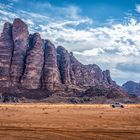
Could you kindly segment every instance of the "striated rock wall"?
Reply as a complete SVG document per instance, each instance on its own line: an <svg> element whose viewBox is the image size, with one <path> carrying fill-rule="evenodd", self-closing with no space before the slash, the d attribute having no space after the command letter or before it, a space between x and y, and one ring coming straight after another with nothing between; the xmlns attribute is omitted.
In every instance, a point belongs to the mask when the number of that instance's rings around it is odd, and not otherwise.
<svg viewBox="0 0 140 140"><path fill-rule="evenodd" d="M10 70L11 74L11 79L13 87L14 86L18 84L19 84L21 78L24 71L25 65L25 61L27 49L29 48L29 43L28 38L29 36L28 27L23 21L19 19L15 19L13 23L12 34L14 45L14 49L12 58L11 71Z"/></svg>
<svg viewBox="0 0 140 140"><path fill-rule="evenodd" d="M12 31L12 24L11 24L7 22L7 23L4 24L3 32L2 33L0 39L0 87L9 87L10 85L10 73L11 61L13 49Z"/></svg>
<svg viewBox="0 0 140 140"><path fill-rule="evenodd" d="M52 90L56 90L60 88L61 84L60 73L58 69L57 60L57 56L55 46L48 40L45 41L45 46L44 57L45 57L44 61L44 65L42 79L42 84L44 89Z"/></svg>
<svg viewBox="0 0 140 140"><path fill-rule="evenodd" d="M103 81L106 83L108 83L114 85L117 84L111 79L110 72L109 70L105 70L104 72L103 70Z"/></svg>
<svg viewBox="0 0 140 140"><path fill-rule="evenodd" d="M75 83L74 78L73 72L72 70L70 58L69 54L67 50L61 46L58 46L57 49L57 54L58 64L61 76L62 83L67 85L72 84L74 84Z"/></svg>
<svg viewBox="0 0 140 140"><path fill-rule="evenodd" d="M29 36L28 27L22 20L18 18L14 20L13 24L5 23L3 31L0 38L0 87L5 86L3 87L8 87L12 86L17 87L21 87L24 89L46 89L51 91L56 90L60 90L64 89L69 86L76 87L82 87L100 85L100 84L117 86L116 84L111 78L109 70L103 71L100 68L100 67L94 64L92 65L84 65L79 62L73 55L73 54L68 52L64 47L60 46L56 49L54 45L48 40L42 40L38 32Z"/></svg>
<svg viewBox="0 0 140 140"><path fill-rule="evenodd" d="M41 75L44 62L44 51L42 39L41 40L40 34L36 33L33 36L30 48L32 48L27 52L26 63L26 67L23 75L21 81L22 87L29 89L36 89L40 88L41 84Z"/></svg>
<svg viewBox="0 0 140 140"><path fill-rule="evenodd" d="M81 64L71 53L70 58L71 62L72 70L73 71L76 82L77 85L90 86L94 86L98 84L98 85L101 84L105 84L110 85L114 84L115 86L115 82L111 79L110 72L109 70L103 71L102 71L98 65L94 64L85 65Z"/></svg>

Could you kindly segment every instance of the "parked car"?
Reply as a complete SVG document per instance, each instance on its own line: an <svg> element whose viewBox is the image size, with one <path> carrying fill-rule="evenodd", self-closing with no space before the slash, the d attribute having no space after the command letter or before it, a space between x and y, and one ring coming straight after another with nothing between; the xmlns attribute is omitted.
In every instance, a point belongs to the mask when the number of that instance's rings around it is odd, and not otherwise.
<svg viewBox="0 0 140 140"><path fill-rule="evenodd" d="M111 105L114 109L115 108L117 107L124 108L124 104L117 102Z"/></svg>

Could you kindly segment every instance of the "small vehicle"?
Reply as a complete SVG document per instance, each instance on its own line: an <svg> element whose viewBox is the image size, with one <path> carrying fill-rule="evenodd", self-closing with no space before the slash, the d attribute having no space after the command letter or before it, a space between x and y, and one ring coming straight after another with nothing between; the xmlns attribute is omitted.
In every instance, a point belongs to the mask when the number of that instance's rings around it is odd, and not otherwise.
<svg viewBox="0 0 140 140"><path fill-rule="evenodd" d="M117 102L113 104L110 106L113 108L121 107L119 108L124 108L124 104Z"/></svg>

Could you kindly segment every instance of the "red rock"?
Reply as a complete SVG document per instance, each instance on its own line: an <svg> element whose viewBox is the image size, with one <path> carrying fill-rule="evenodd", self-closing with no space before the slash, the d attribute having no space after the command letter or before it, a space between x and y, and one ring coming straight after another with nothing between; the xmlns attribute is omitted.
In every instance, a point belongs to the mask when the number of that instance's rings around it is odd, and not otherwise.
<svg viewBox="0 0 140 140"><path fill-rule="evenodd" d="M67 85L72 84L76 83L75 82L75 78L72 70L70 58L70 54L68 52L64 47L60 46L58 46L57 49L57 54L58 64L61 76L62 83Z"/></svg>
<svg viewBox="0 0 140 140"><path fill-rule="evenodd" d="M109 70L105 70L104 72L103 70L103 80L104 82L112 85L116 85L116 83L111 79L110 72Z"/></svg>
<svg viewBox="0 0 140 140"><path fill-rule="evenodd" d="M25 69L23 77L22 75L21 83L23 88L32 89L37 89L41 87L41 78L42 70L44 62L44 51L42 39L41 40L40 34L36 33L33 35L31 50L28 51L26 59L26 67Z"/></svg>
<svg viewBox="0 0 140 140"><path fill-rule="evenodd" d="M61 84L60 75L57 64L57 59L55 46L48 40L45 43L45 50L44 55L45 53L45 58L43 72L43 78L42 76L43 84L43 88L47 89L48 90L56 90L60 89Z"/></svg>
<svg viewBox="0 0 140 140"><path fill-rule="evenodd" d="M0 40L0 58L1 56L0 65L0 83L6 86L11 82L13 87L21 86L26 89L39 89L41 88L49 90L60 90L64 88L64 87L69 88L70 85L73 88L86 88L92 86L103 84L107 86L112 85L117 86L115 82L111 78L109 70L102 71L98 65L93 64L88 65L84 65L77 60L73 55L73 54L68 52L64 47L60 46L56 49L54 45L48 40L43 41L38 33L35 33L33 36L29 34L28 30L28 26L20 19L14 19L13 25L6 23ZM68 89L69 91L72 89Z"/></svg>
<svg viewBox="0 0 140 140"><path fill-rule="evenodd" d="M0 38L0 87L9 87L10 85L10 71L11 61L13 48L12 33L12 25L9 23L5 23L4 26L3 31Z"/></svg>
<svg viewBox="0 0 140 140"><path fill-rule="evenodd" d="M17 18L17 19L14 20L13 24L12 33L14 44L14 50L12 59L11 72L11 78L13 86L14 86L18 84L19 84L21 78L24 71L25 65L25 61L27 49L29 48L28 38L29 36L28 27L22 20Z"/></svg>
<svg viewBox="0 0 140 140"><path fill-rule="evenodd" d="M70 57L71 62L72 70L74 74L76 82L76 85L89 86L91 86L101 82L103 82L103 78L102 71L99 67L100 66L94 65L96 64L92 65L84 65L79 62L72 54Z"/></svg>

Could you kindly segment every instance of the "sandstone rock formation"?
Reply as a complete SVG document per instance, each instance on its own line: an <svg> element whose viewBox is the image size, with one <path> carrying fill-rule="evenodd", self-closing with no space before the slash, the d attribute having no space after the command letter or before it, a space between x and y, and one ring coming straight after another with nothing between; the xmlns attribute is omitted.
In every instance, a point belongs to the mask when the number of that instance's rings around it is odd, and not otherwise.
<svg viewBox="0 0 140 140"><path fill-rule="evenodd" d="M70 84L74 84L74 82L75 84L74 77L71 65L70 56L70 55L66 49L61 46L58 46L57 48L57 52L58 56L57 54L58 58L57 56L58 62L58 64L61 76L62 83L67 85Z"/></svg>
<svg viewBox="0 0 140 140"><path fill-rule="evenodd" d="M30 34L29 36L28 27L21 19L18 18L14 20L13 24L7 23L4 24L3 32L0 37L0 95L9 100L17 101L24 99L24 98L41 100L52 95L54 96L49 100L52 102L58 102L58 98L62 101L69 102L69 97L81 99L82 103L88 100L93 103L98 102L95 97L99 96L98 101L101 96L101 103L108 99L107 102L111 100L115 101L117 98L126 102L140 102L140 99L136 99L132 97L134 99L130 99L126 92L112 80L109 70L102 71L98 65L94 64L84 65L77 60L74 56L73 53L69 53L64 47L60 46L56 47L48 40L43 40L39 34L40 33ZM127 86L123 86L124 90Z"/></svg>
<svg viewBox="0 0 140 140"><path fill-rule="evenodd" d="M103 71L100 68L100 67L94 64L90 65L83 65L75 58L73 54L68 52L64 47L58 46L56 50L55 46L48 40L42 40L39 34L37 33L29 36L28 27L21 19L15 19L13 24L6 23L4 26L4 30L0 39L0 58L2 58L0 61L0 84L6 86L11 86L7 83L12 83L12 86L17 87L21 87L24 89L40 89L53 91L56 90L64 90L68 87L71 86L75 88L80 87L84 88L87 87L102 84L109 86L111 85L116 86L116 84L111 78L109 70Z"/></svg>
<svg viewBox="0 0 140 140"><path fill-rule="evenodd" d="M17 18L18 19L15 19L13 23L12 34L14 45L14 49L12 58L11 71L10 70L11 75L11 79L13 86L18 85L16 84L20 84L19 83L24 71L25 65L26 52L29 47L29 43L28 38L29 36L28 27L22 20Z"/></svg>
<svg viewBox="0 0 140 140"><path fill-rule="evenodd" d="M49 90L59 90L59 89L61 85L60 73L58 69L57 62L57 56L55 46L48 40L46 40L45 43L44 57L45 57L44 61L44 65L42 79L43 88Z"/></svg>
<svg viewBox="0 0 140 140"><path fill-rule="evenodd" d="M115 84L113 85L117 84L111 79L110 72L109 70L105 70L104 72L103 70L103 81L106 83L113 84L111 85Z"/></svg>
<svg viewBox="0 0 140 140"><path fill-rule="evenodd" d="M43 42L40 36L41 35L37 33L36 32L33 36L31 44L30 49L27 53L26 62L26 67L23 75L21 81L22 87L29 89L36 89L40 88L41 84L41 78L42 70L44 62L44 53Z"/></svg>
<svg viewBox="0 0 140 140"><path fill-rule="evenodd" d="M12 26L11 24L7 22L7 23L4 24L3 32L2 33L0 39L0 87L9 87L10 85L10 73L11 61L13 48L12 33Z"/></svg>
<svg viewBox="0 0 140 140"><path fill-rule="evenodd" d="M104 71L101 70L99 66L94 64L86 65L81 64L71 53L70 57L72 68L75 78L76 82L77 85L90 86L94 86L98 84L106 84L110 85L114 84L115 86L115 82L111 79L110 74L110 72L108 70Z"/></svg>

